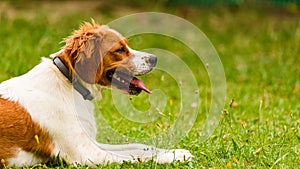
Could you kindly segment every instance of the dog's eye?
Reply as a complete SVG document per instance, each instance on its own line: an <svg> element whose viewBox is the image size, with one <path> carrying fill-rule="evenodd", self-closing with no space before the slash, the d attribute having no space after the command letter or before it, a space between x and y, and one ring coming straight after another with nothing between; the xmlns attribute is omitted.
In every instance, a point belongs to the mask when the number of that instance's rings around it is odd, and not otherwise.
<svg viewBox="0 0 300 169"><path fill-rule="evenodd" d="M120 47L120 48L115 51L115 52L120 53L121 53L125 52L125 48L124 47Z"/></svg>

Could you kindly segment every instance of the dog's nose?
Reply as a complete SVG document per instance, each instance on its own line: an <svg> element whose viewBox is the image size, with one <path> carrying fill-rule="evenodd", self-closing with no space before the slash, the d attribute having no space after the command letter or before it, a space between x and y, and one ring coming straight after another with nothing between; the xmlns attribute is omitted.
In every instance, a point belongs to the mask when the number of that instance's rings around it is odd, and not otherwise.
<svg viewBox="0 0 300 169"><path fill-rule="evenodd" d="M152 67L155 67L157 63L157 57L153 55L151 55L149 59L149 63L150 63Z"/></svg>

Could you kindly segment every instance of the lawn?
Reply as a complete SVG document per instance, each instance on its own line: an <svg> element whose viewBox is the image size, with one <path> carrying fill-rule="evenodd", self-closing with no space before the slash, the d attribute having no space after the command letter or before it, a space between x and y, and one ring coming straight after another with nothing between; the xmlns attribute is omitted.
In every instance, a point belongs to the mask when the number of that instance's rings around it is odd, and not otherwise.
<svg viewBox="0 0 300 169"><path fill-rule="evenodd" d="M192 128L184 138L177 140L178 144L170 144L159 141L158 145L163 145L169 148L182 148L190 150L195 157L192 161L184 163L175 162L171 164L159 165L152 162L133 164L129 163L98 166L100 168L298 168L300 164L300 59L300 7L293 4L288 4L284 6L244 5L209 6L198 7L182 6L160 3L138 3L134 5L124 2L115 6L105 2L36 2L27 3L16 3L0 2L0 82L5 80L23 74L40 62L40 57L46 56L59 50L63 46L60 42L74 30L84 21L90 21L92 17L97 22L105 24L124 16L138 12L152 11L169 13L184 18L198 27L209 39L218 53L223 66L226 79L226 96L224 106L219 112L215 112L218 122L215 129L207 139L203 139L204 132L203 127L213 99L210 80L208 73L209 66L202 62L188 46L175 39L166 36L151 34L136 35L129 38L129 42L132 48L140 50L152 48L161 49L174 53L188 66L195 78L198 90L197 95L200 99L197 119L194 119ZM180 82L172 75L158 69L141 78L150 89L159 89L150 96L144 93L136 97L128 97L106 89L102 91L103 99L96 103L100 111L96 113L99 131L98 140L107 143L122 143L138 141L154 144L153 138L173 126L180 115L182 99L180 94L181 90ZM127 114L119 111L116 98L123 98L135 108L140 111L136 114ZM37 168L53 168L60 167L71 168L75 166L57 160L52 163L33 166ZM164 103L156 109L152 110L151 103ZM187 108L182 111L187 114L192 113L195 109ZM112 135L109 130L114 131L116 135Z"/></svg>

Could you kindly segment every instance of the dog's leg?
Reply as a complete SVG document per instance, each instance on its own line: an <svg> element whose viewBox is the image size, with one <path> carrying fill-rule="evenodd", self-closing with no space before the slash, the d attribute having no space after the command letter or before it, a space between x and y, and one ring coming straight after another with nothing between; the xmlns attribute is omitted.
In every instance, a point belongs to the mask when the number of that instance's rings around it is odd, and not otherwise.
<svg viewBox="0 0 300 169"><path fill-rule="evenodd" d="M192 160L193 156L188 150L180 149L167 150L153 147L154 146L149 146L142 144L132 144L116 145L102 144L98 144L98 145L101 149L113 153L111 154L120 155L124 157L131 157L135 160L140 161L144 161L153 160L159 163L170 163L174 161L180 161L182 162Z"/></svg>
<svg viewBox="0 0 300 169"><path fill-rule="evenodd" d="M69 162L74 164L77 163L91 165L101 164L106 165L104 164L116 162L121 163L124 161L133 161L131 162L138 161L131 156L129 156L119 153L115 153L102 148L98 146L97 142L91 137L79 126L80 124L76 125L76 121L73 121L72 126L65 126L65 128L61 129L54 139L57 150L55 154L59 156ZM67 133L69 134L62 134Z"/></svg>
<svg viewBox="0 0 300 169"><path fill-rule="evenodd" d="M65 145L58 145L60 150L57 155L58 155L67 161L71 163L77 163L91 165L101 164L106 165L104 164L116 162L120 163L124 161L131 161L133 162L137 160L132 157L133 156L129 156L118 153L116 153L101 149L91 138L82 133L76 136L81 139L78 139L74 138L69 140L68 138L60 141L67 143L68 143L68 145L64 144Z"/></svg>

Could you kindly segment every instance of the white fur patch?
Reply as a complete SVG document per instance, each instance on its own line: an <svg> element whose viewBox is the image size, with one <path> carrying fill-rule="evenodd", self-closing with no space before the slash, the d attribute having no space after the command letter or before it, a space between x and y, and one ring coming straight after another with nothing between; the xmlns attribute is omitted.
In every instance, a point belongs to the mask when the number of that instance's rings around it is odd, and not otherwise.
<svg viewBox="0 0 300 169"><path fill-rule="evenodd" d="M18 154L17 152L16 156L7 160L9 166L11 166L15 165L16 167L29 166L39 163L43 162L42 161L42 160L38 158L31 153L26 152L21 150L20 148L18 151L17 149Z"/></svg>

